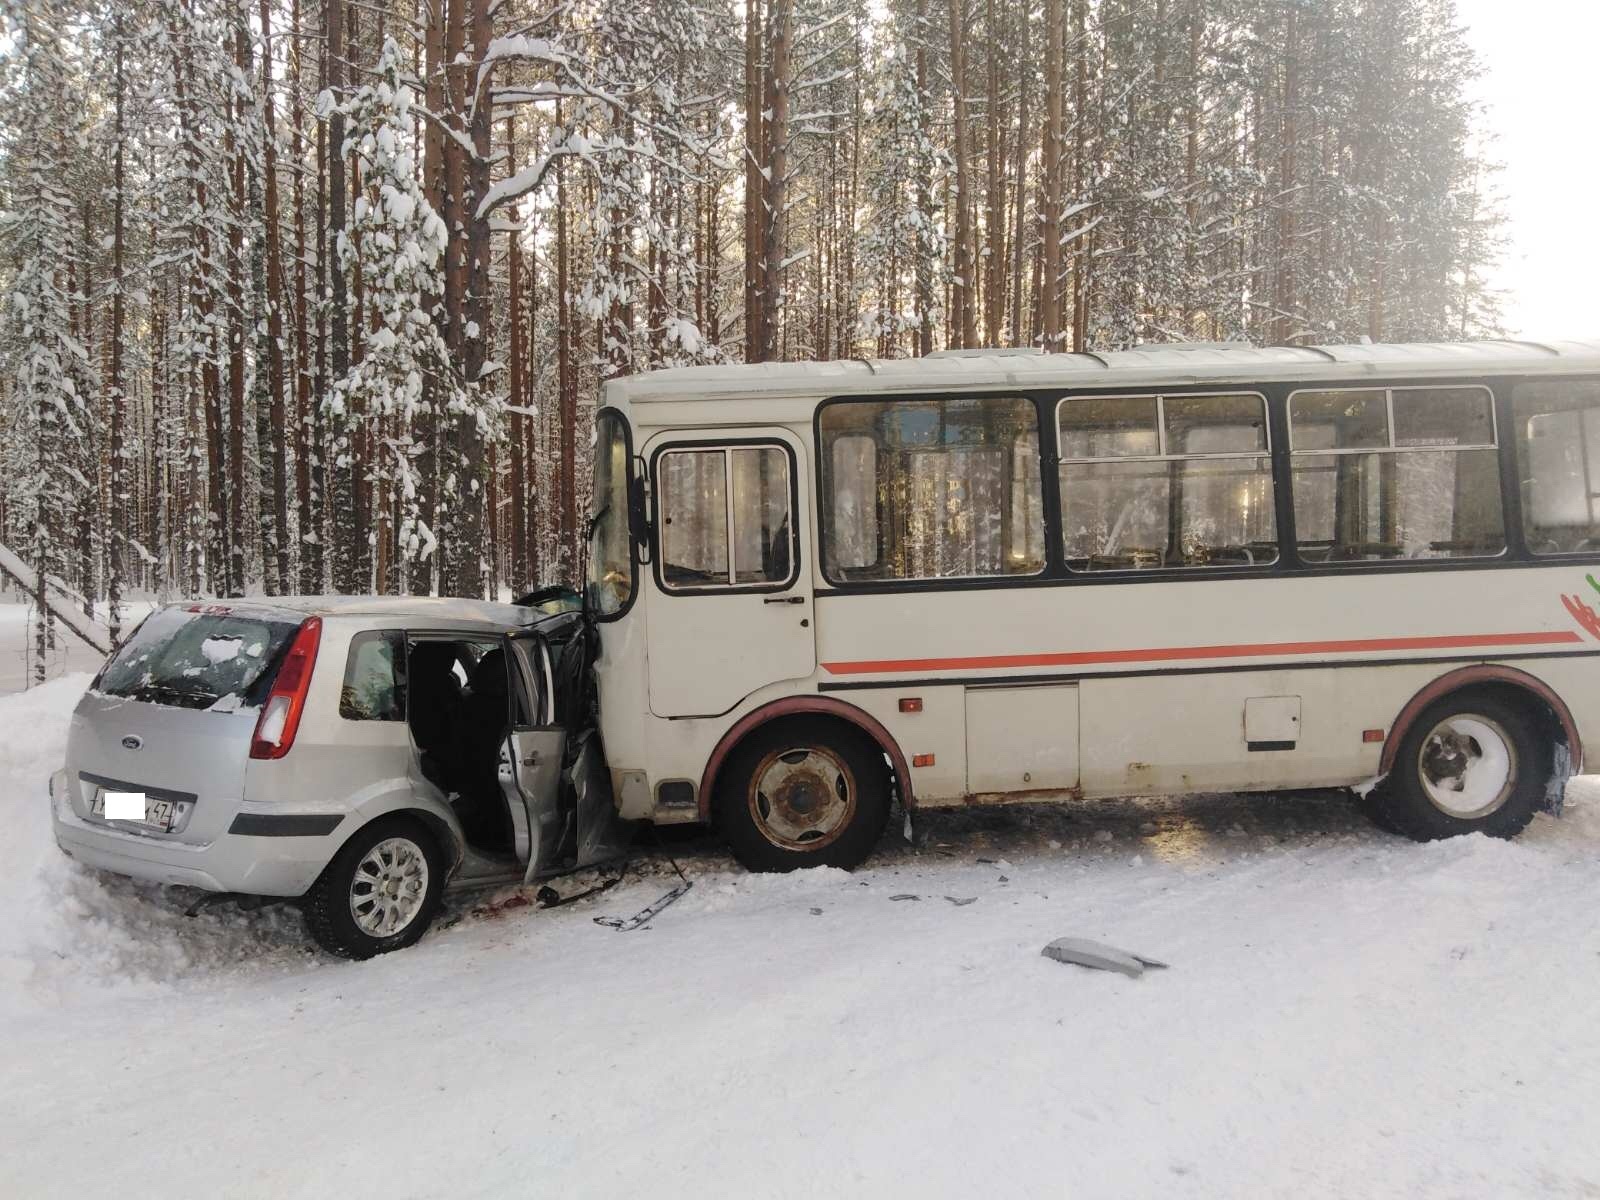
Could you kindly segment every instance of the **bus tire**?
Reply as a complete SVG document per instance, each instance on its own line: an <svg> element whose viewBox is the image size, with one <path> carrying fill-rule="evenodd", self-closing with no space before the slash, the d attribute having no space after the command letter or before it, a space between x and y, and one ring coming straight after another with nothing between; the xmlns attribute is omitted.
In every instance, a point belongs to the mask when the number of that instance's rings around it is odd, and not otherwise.
<svg viewBox="0 0 1600 1200"><path fill-rule="evenodd" d="M323 950L340 957L361 960L410 946L421 938L441 908L446 863L433 836L420 821L405 815L380 818L354 834L329 863L302 901L306 930Z"/></svg>
<svg viewBox="0 0 1600 1200"><path fill-rule="evenodd" d="M1391 772L1368 798L1374 823L1419 842L1474 833L1509 839L1522 831L1543 804L1553 757L1547 737L1527 709L1491 692L1468 689L1442 698L1419 714L1400 742Z"/></svg>
<svg viewBox="0 0 1600 1200"><path fill-rule="evenodd" d="M866 859L882 834L890 812L890 773L882 750L869 735L847 723L825 717L799 716L778 719L752 732L732 750L719 776L713 808L714 821L738 861L751 871L782 872L818 865L851 869Z"/></svg>
<svg viewBox="0 0 1600 1200"><path fill-rule="evenodd" d="M1354 794L1354 803L1357 811L1376 827L1388 833L1404 836L1403 832L1390 821L1381 794L1382 788L1376 788L1364 794L1358 792Z"/></svg>

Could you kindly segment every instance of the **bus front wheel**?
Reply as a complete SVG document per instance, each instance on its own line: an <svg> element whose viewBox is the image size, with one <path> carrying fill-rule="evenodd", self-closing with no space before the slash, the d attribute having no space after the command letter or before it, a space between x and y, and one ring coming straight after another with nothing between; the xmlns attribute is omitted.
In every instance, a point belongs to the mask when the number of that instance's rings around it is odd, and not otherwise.
<svg viewBox="0 0 1600 1200"><path fill-rule="evenodd" d="M847 723L826 718L792 717L774 721L750 734L729 756L721 772L714 804L715 823L740 863L752 871L784 871L816 866L855 868L869 855L885 827L890 807L889 771L882 751L871 737Z"/></svg>
<svg viewBox="0 0 1600 1200"><path fill-rule="evenodd" d="M1551 748L1536 719L1523 708L1493 693L1467 691L1443 698L1419 715L1402 738L1391 773L1362 805L1377 825L1421 842L1476 832L1507 839L1521 833L1543 803L1551 769Z"/></svg>

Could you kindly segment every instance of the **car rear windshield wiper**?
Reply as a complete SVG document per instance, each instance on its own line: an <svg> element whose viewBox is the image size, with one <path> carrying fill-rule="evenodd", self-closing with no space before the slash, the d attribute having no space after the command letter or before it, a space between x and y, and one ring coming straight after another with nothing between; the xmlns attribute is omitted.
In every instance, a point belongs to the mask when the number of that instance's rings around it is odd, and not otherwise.
<svg viewBox="0 0 1600 1200"><path fill-rule="evenodd" d="M135 699L147 699L162 703L162 698L181 707L205 708L220 699L220 694L200 689L187 689L165 684L148 682L139 686L132 694Z"/></svg>

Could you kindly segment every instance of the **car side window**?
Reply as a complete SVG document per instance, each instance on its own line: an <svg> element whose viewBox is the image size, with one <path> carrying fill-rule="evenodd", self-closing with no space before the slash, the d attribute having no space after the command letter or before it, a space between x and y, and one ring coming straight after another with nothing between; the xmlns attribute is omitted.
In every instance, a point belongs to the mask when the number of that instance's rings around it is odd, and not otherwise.
<svg viewBox="0 0 1600 1200"><path fill-rule="evenodd" d="M340 699L340 716L345 719L367 721L401 721L405 719L405 667L404 634L399 631L369 631L356 634L351 641Z"/></svg>

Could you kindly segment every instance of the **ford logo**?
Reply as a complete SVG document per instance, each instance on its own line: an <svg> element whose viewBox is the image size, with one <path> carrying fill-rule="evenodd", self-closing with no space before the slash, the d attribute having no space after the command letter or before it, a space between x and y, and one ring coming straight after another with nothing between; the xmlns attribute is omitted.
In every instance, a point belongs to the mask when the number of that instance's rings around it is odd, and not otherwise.
<svg viewBox="0 0 1600 1200"><path fill-rule="evenodd" d="M121 738L121 744L125 749L132 750L138 750L142 748L143 743L142 738L132 735Z"/></svg>

